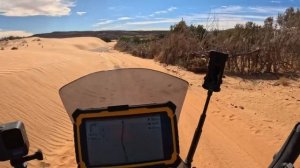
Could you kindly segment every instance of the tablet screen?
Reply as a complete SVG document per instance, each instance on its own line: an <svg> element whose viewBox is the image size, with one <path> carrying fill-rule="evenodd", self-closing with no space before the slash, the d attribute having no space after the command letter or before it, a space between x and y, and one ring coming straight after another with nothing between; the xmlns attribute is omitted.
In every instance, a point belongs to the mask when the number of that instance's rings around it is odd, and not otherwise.
<svg viewBox="0 0 300 168"><path fill-rule="evenodd" d="M165 159L164 153L163 130L162 117L164 115L160 114L152 114L139 116L114 118L91 119L84 122L86 131L86 141L88 160L90 166L109 165L115 165L135 163L150 161L156 161Z"/></svg>

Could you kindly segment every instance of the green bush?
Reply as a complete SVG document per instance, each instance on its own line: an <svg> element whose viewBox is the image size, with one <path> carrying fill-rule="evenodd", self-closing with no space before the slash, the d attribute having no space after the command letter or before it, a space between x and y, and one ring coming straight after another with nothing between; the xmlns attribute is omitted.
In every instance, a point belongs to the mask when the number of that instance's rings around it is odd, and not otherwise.
<svg viewBox="0 0 300 168"><path fill-rule="evenodd" d="M13 36L10 36L6 37L0 38L0 41L6 41L10 40L21 39L22 37Z"/></svg>
<svg viewBox="0 0 300 168"><path fill-rule="evenodd" d="M110 38L106 37L103 37L100 39L106 42L111 42L112 40Z"/></svg>

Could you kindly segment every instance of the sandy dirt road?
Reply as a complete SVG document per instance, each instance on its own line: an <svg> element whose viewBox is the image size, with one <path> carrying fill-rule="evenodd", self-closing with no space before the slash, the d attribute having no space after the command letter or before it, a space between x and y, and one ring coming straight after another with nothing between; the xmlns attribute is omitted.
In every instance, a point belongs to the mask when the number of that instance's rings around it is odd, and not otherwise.
<svg viewBox="0 0 300 168"><path fill-rule="evenodd" d="M41 162L35 161L29 162L29 167L63 167L67 168L76 167L74 154L72 125L58 95L58 89L64 85L82 76L92 72L122 68L148 68L168 73L189 81L190 85L179 123L181 155L185 158L206 97L206 91L202 89L203 75L198 75L173 66L164 66L154 61L139 58L113 50L113 43L107 43L95 38L79 38L57 39L29 38L7 42L1 42L0 46L5 50L0 50L0 123L21 120L25 123L31 146L31 153L39 148L43 150L46 159ZM207 119L202 136L194 161L195 167L212 168L260 168L267 167L271 161L274 154L282 144L296 122L300 120L300 82L289 80L289 86L273 85L278 81L266 80L244 80L240 78L226 76L221 92L213 95L208 111ZM9 162L0 163L1 168L9 167ZM10 50L14 46L18 47L18 50ZM296 167L300 167L300 163Z"/></svg>

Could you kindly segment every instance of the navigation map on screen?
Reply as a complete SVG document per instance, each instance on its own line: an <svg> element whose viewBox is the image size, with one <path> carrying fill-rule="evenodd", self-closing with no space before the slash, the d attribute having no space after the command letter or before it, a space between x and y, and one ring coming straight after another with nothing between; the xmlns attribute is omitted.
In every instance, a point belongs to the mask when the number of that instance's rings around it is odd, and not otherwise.
<svg viewBox="0 0 300 168"><path fill-rule="evenodd" d="M88 160L90 166L103 165L114 165L131 163L135 163L147 161L164 160L163 141L161 121L161 114L150 114L152 115L134 117L132 118L127 117L117 118L102 119L88 120L85 123Z"/></svg>

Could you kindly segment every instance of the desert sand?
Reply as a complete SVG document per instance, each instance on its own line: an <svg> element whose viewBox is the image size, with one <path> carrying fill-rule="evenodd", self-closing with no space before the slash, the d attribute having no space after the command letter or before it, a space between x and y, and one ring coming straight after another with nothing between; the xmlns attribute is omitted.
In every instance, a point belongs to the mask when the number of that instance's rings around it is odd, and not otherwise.
<svg viewBox="0 0 300 168"><path fill-rule="evenodd" d="M45 158L43 161L31 161L28 167L40 167L67 168L76 167L75 158L72 125L60 99L58 92L60 87L84 75L97 71L132 67L149 68L168 73L189 81L190 85L179 123L181 156L185 158L206 98L206 91L201 87L204 75L195 74L176 67L163 65L152 60L143 59L113 50L114 43L106 43L96 38L84 37L80 38L55 39L35 38L27 38L0 43L0 67L0 124L21 119L25 124L30 143L30 153L34 152L39 148L43 150ZM208 113L201 140L193 162L195 167L210 168L260 168L267 167L271 161L273 156L284 142L296 122L300 122L300 80L285 79L282 83L275 80L249 80L227 75L223 83L221 92L214 94L208 109ZM2 162L0 168L10 167L8 162ZM17 50L10 49L17 46Z"/></svg>

